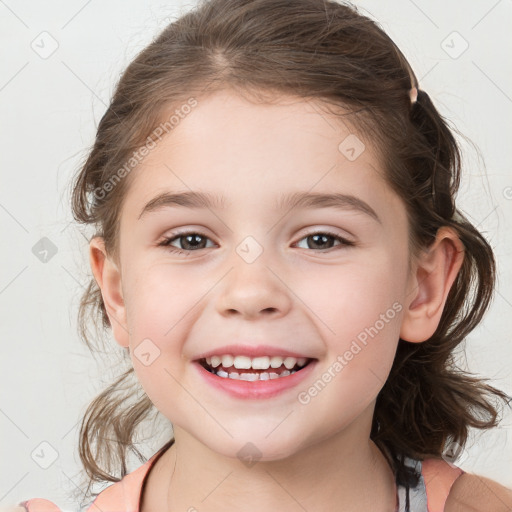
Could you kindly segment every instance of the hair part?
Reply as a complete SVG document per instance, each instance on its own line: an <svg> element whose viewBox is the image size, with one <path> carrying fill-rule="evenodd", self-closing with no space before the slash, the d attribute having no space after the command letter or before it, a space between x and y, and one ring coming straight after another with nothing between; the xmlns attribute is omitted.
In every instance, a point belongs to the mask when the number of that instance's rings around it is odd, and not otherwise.
<svg viewBox="0 0 512 512"><path fill-rule="evenodd" d="M73 183L72 210L76 221L93 226L104 241L109 256L119 261L118 241L120 213L133 176L129 175L102 197L95 196L144 143L167 113L194 98L200 99L225 88L268 101L283 95L314 101L330 110L378 149L388 183L404 202L409 221L411 258L431 244L441 226L451 226L464 244L465 255L462 267L450 291L439 326L431 338L421 344L400 340L390 376L377 397L371 437L380 448L390 453L392 466L399 482L408 478L402 457L440 457L450 440L464 447L470 427L486 429L496 426L498 413L490 399L508 399L508 395L457 369L452 352L481 320L491 301L497 273L492 248L478 230L455 209L455 196L459 186L461 169L459 147L447 124L424 91L418 90L417 102L411 103L409 92L418 82L403 54L377 23L362 15L352 5L322 0L212 0L200 2L195 8L172 23L134 59L120 78L109 106L99 124L94 145ZM154 408L145 394L134 405L126 400L141 391L131 368L90 403L80 430L79 454L90 481L118 481L127 473L126 456L138 427ZM105 332L111 327L99 289L93 277L81 301L79 312L80 335L94 352L94 339L87 331L88 319L100 321ZM114 475L115 468L121 468L121 475Z"/></svg>

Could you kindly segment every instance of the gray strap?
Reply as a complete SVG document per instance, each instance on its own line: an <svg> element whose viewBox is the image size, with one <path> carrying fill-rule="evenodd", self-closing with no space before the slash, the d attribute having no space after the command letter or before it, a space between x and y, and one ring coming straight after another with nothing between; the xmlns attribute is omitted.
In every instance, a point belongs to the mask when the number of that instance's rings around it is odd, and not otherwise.
<svg viewBox="0 0 512 512"><path fill-rule="evenodd" d="M412 459L405 457L404 463L409 467L413 468L420 474L420 478L418 482L417 486L409 488L409 507L406 507L407 501L407 491L406 487L399 485L397 486L398 498L398 507L397 512L428 512L427 505L427 499L425 483L421 472L422 468L421 461Z"/></svg>

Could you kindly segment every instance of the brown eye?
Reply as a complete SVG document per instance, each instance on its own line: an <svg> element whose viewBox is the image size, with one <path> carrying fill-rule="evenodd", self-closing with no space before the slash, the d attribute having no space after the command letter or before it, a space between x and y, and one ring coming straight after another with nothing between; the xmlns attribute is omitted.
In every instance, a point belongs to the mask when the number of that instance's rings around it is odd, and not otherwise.
<svg viewBox="0 0 512 512"><path fill-rule="evenodd" d="M166 238L157 245L166 247L172 252L183 254L194 252L201 249L207 249L206 243L210 238L200 232L190 232L178 233L175 236ZM355 243L340 236L334 233L321 231L309 234L302 238L298 243L303 240L307 240L306 247L302 248L311 249L317 251L327 251L336 246L334 242L339 242L337 246L354 246ZM179 243L179 248L174 245L175 241Z"/></svg>
<svg viewBox="0 0 512 512"><path fill-rule="evenodd" d="M316 232L307 235L300 240L308 240L305 248L317 250L330 250L333 246L333 242L338 241L340 246L352 246L356 244L334 233L326 232Z"/></svg>
<svg viewBox="0 0 512 512"><path fill-rule="evenodd" d="M161 243L157 244L160 246L169 247L171 252L183 253L188 252L193 252L197 250L206 248L205 244L209 238L204 235L200 233L194 232L187 232L185 233L180 233L173 237L164 239ZM170 244L178 240L181 247L176 247Z"/></svg>

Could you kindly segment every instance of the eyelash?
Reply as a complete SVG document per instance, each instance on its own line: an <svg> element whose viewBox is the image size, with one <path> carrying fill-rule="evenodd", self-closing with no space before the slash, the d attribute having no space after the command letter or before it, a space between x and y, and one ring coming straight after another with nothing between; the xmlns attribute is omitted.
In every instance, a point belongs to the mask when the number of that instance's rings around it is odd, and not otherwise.
<svg viewBox="0 0 512 512"><path fill-rule="evenodd" d="M189 235L198 235L203 238L208 239L210 238L199 231L186 231L184 232L176 233L174 236L166 238L157 245L168 248L169 251L173 253L184 254L189 254L192 252L196 252L205 248L194 250L183 250L169 245L174 241ZM308 233L298 240L298 243L305 238L316 235L326 235L335 239L341 242L339 246L347 246L349 247L357 245L355 243L342 237L335 233L328 231L313 231L315 232ZM322 253L329 252L334 249L334 247L326 250L319 249L314 251Z"/></svg>

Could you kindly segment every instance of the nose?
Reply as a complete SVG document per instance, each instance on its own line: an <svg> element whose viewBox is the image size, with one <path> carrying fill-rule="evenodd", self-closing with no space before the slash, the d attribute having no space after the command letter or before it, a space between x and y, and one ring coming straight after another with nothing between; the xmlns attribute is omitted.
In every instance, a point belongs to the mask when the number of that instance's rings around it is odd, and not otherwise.
<svg viewBox="0 0 512 512"><path fill-rule="evenodd" d="M217 308L220 315L227 316L238 315L247 319L254 320L261 316L264 317L279 318L287 314L291 307L291 292L286 283L286 279L279 275L279 270L269 267L261 255L255 262L248 263L239 258L234 260L231 269L222 281L222 290L218 297Z"/></svg>

